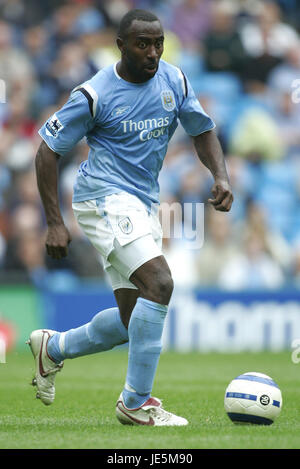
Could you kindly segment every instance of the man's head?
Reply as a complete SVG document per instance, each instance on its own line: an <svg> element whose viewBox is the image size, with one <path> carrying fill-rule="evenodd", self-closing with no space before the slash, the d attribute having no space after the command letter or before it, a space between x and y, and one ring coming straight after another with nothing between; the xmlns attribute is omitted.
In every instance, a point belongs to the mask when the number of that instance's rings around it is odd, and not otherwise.
<svg viewBox="0 0 300 469"><path fill-rule="evenodd" d="M122 55L121 67L123 72L131 82L145 82L154 76L158 68L159 61L163 51L164 34L162 26L159 19L155 15L148 11L135 9L128 12L122 19L120 23L118 32L117 43Z"/></svg>

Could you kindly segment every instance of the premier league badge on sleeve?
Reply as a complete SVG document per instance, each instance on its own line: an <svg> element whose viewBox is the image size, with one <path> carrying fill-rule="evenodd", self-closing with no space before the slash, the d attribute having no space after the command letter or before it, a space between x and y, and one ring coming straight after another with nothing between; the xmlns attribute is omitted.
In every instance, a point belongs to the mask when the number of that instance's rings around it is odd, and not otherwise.
<svg viewBox="0 0 300 469"><path fill-rule="evenodd" d="M46 134L55 138L57 137L58 132L62 130L63 129L63 125L62 124L57 117L55 113L47 122L46 125Z"/></svg>
<svg viewBox="0 0 300 469"><path fill-rule="evenodd" d="M166 90L161 92L161 98L163 107L165 110L170 112L171 111L175 108L175 100L173 92L170 90Z"/></svg>

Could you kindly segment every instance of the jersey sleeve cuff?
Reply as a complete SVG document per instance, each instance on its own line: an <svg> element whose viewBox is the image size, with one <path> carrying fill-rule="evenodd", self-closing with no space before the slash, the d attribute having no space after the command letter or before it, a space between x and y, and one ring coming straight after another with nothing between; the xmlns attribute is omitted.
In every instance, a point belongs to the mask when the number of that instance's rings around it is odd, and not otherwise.
<svg viewBox="0 0 300 469"><path fill-rule="evenodd" d="M212 123L212 125L202 130L195 133L196 132L190 133L188 133L189 136L194 137L195 137L204 133L212 130L216 128L216 124L214 123Z"/></svg>
<svg viewBox="0 0 300 469"><path fill-rule="evenodd" d="M53 148L53 147L49 142L45 135L43 133L41 128L39 131L38 129L38 133L43 140L46 144L51 151L52 149L52 151L60 156L63 156L63 153Z"/></svg>

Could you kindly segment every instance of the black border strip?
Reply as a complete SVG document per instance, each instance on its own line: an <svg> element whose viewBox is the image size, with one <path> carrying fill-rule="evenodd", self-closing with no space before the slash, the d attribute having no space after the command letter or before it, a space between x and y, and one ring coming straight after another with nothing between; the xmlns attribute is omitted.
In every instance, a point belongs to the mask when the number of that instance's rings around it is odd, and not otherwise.
<svg viewBox="0 0 300 469"><path fill-rule="evenodd" d="M91 112L92 117L94 117L93 112L93 99L92 97L85 88L81 87L79 88L78 88L74 91L81 91L87 99L89 104L90 114Z"/></svg>
<svg viewBox="0 0 300 469"><path fill-rule="evenodd" d="M184 80L185 96L186 98L188 94L188 90L186 77L182 70L181 70Z"/></svg>

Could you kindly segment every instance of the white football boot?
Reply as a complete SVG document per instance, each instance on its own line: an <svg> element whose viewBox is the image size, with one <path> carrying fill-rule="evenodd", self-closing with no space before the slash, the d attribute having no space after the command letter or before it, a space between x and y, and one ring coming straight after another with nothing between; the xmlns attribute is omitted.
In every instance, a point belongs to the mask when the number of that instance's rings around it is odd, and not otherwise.
<svg viewBox="0 0 300 469"><path fill-rule="evenodd" d="M128 409L125 405L121 393L116 405L116 414L117 418L122 424L135 425L164 426L183 426L188 424L188 422L185 418L177 416L167 411L162 408L162 403L158 398L151 397L141 406L135 409Z"/></svg>
<svg viewBox="0 0 300 469"><path fill-rule="evenodd" d="M55 396L55 387L54 385L56 373L63 367L63 362L57 364L49 357L47 350L47 346L49 339L57 332L47 329L40 329L32 332L28 341L26 342L30 347L35 360L36 369L35 376L32 381L32 385L37 387L37 392L36 397L40 399L45 405L49 405L53 403Z"/></svg>

